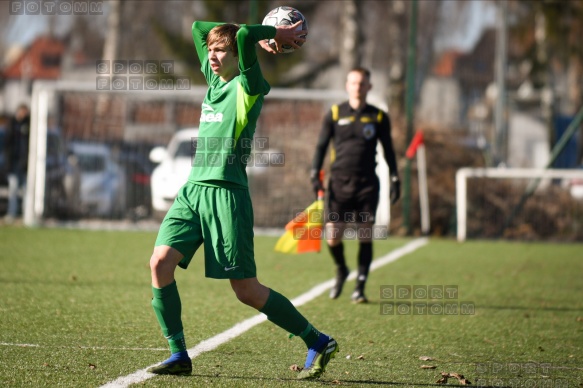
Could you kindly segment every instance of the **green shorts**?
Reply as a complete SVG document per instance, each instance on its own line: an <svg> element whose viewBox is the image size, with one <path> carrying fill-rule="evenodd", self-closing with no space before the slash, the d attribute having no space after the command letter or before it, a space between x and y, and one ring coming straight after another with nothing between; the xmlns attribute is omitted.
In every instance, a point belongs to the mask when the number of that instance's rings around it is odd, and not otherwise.
<svg viewBox="0 0 583 388"><path fill-rule="evenodd" d="M194 254L200 246L204 243L205 269L205 276L210 278L223 279L242 279L256 277L256 267L254 258L253 231L253 211L249 191L245 188L230 188L202 185L188 182L179 191L176 199L166 215L160 227L156 241L155 246L166 245L178 250L185 257L179 262L180 267L186 269L190 263Z"/></svg>

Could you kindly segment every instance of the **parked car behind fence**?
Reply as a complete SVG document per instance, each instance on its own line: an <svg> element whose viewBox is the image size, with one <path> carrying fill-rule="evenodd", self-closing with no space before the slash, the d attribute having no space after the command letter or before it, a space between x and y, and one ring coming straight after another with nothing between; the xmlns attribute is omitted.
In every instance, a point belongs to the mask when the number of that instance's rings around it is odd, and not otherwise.
<svg viewBox="0 0 583 388"><path fill-rule="evenodd" d="M198 128L182 129L174 134L167 147L155 147L150 153L150 160L155 163L160 163L154 170L151 177L152 207L155 217L162 218L169 209L177 195L178 191L182 185L186 183L192 166L193 150L193 141L198 135Z"/></svg>
<svg viewBox="0 0 583 388"><path fill-rule="evenodd" d="M115 161L111 150L106 144L78 142L72 142L69 147L77 159L81 174L80 181L80 202L81 214L87 216L95 216L111 218L119 218L123 216L126 208L126 175L123 169Z"/></svg>

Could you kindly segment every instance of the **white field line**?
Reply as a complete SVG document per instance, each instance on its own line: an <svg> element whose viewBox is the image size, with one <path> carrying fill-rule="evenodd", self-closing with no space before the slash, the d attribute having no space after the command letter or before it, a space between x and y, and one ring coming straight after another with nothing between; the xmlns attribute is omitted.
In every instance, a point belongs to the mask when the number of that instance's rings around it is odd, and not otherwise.
<svg viewBox="0 0 583 388"><path fill-rule="evenodd" d="M201 342L194 347L188 350L189 357L194 358L205 352L211 351L215 349L219 346L240 335L257 325L267 320L266 315L260 314L241 322L229 329L208 339ZM402 257L429 243L427 238L419 238L397 249L396 249L385 256L373 261L370 270L373 271ZM149 373L146 370L155 364L128 375L120 377L102 386L101 388L116 388L127 387L132 384L136 384L156 376L155 374ZM334 285L335 279L331 279L316 286L307 292L290 301L297 307L309 302L327 291ZM347 280L351 280L356 278L356 271L352 271Z"/></svg>
<svg viewBox="0 0 583 388"><path fill-rule="evenodd" d="M5 346L24 347L40 347L40 345L36 344L15 343L6 343L2 342L1 341L0 346Z"/></svg>
<svg viewBox="0 0 583 388"><path fill-rule="evenodd" d="M0 342L0 346L19 347L24 347L47 348L61 348L78 349L101 350L112 350L135 351L168 351L168 348L146 348L124 347L118 347L96 346L62 346L54 345L56 346L34 344L18 343L10 343Z"/></svg>

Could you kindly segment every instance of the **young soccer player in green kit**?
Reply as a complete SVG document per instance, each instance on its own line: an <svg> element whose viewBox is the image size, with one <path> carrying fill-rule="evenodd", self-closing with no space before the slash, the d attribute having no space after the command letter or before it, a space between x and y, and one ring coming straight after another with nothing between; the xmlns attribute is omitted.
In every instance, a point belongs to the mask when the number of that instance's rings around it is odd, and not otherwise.
<svg viewBox="0 0 583 388"><path fill-rule="evenodd" d="M265 314L270 321L294 335L301 337L308 347L308 355L303 369L297 378L308 379L320 377L329 361L339 349L333 338L318 331L303 317L286 297L261 284L256 277L253 240L253 213L245 169L256 124L264 99L271 88L262 75L256 53L256 43L272 54L276 52L266 44L268 39L275 39L277 51L285 44L299 49L297 42L303 42L306 31L295 31L301 22L290 26L238 25L196 21L192 28L193 38L201 64L201 68L209 87L202 106L197 149L188 181L180 190L176 199L161 225L150 262L153 294L152 305L163 333L170 345L171 357L159 365L149 369L150 373L178 375L191 374L193 364L187 353L181 318L181 303L174 275L176 267L187 268L196 250L204 244L206 277L229 280L232 288L239 300Z"/></svg>

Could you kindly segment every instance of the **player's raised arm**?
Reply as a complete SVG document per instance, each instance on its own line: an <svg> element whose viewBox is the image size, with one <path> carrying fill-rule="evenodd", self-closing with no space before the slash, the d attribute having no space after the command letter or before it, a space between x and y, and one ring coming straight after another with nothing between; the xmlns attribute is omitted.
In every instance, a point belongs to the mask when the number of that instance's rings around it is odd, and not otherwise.
<svg viewBox="0 0 583 388"><path fill-rule="evenodd" d="M242 25L237 34L237 41L239 60L239 66L241 71L251 68L257 61L257 57L255 45L259 42L264 40L273 38L276 34L276 30L273 26L257 25Z"/></svg>

